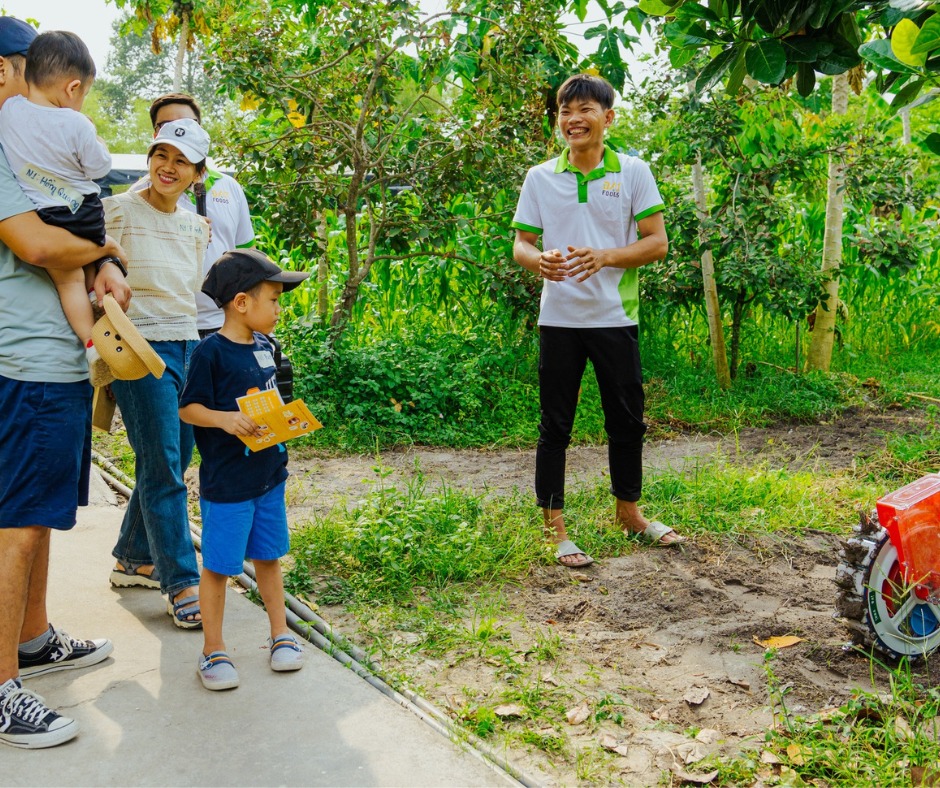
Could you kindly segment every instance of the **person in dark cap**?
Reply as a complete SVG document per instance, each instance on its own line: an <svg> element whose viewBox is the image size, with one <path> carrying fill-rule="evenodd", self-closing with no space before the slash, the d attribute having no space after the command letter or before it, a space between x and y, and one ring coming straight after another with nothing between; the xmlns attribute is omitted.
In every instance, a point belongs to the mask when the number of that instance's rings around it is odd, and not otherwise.
<svg viewBox="0 0 940 788"><path fill-rule="evenodd" d="M250 452L240 438L263 435L258 423L240 410L237 400L253 390L276 392L276 369L272 345L267 335L274 331L280 311L279 296L307 279L308 273L283 271L260 251L249 249L227 251L210 269L201 289L225 313L222 328L202 341L193 353L180 402L179 419L192 425L201 458L199 474L203 564L199 589L205 645L196 666L204 687L213 691L237 687L238 673L226 650L221 631L227 578L241 573L244 559L252 559L270 625L270 667L276 671L296 671L304 665L304 650L287 626L283 597L283 582L279 560L290 549L285 501L287 451L281 443Z"/></svg>
<svg viewBox="0 0 940 788"><path fill-rule="evenodd" d="M78 269L108 254L126 262L124 250L109 237L104 247L41 221L33 204L17 184L4 153L0 150L0 311L0 408L8 417L0 420L0 742L22 748L44 748L60 744L77 736L78 722L49 708L41 697L23 687L21 680L55 671L87 667L106 659L114 647L109 639L77 640L48 622L46 603L50 535L53 529L68 530L75 526L77 505L87 505L91 439L91 396L84 350L63 315L56 289L44 268ZM4 15L0 19L0 103L26 92L26 54L37 32L21 21ZM94 279L99 301L109 291L125 309L132 294L116 264L101 263Z"/></svg>

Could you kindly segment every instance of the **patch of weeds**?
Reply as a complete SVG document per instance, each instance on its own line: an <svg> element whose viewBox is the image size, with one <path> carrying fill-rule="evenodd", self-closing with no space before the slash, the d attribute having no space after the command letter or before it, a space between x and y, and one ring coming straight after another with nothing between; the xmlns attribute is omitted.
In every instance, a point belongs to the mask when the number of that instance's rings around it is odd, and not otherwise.
<svg viewBox="0 0 940 788"><path fill-rule="evenodd" d="M536 748L554 757L566 757L568 752L568 743L565 737L555 732L549 733L527 729L520 731L514 732L510 738L516 739L525 744Z"/></svg>
<svg viewBox="0 0 940 788"><path fill-rule="evenodd" d="M606 785L610 783L610 778L614 757L600 748L584 748L576 750L575 759L575 768L576 776L579 782L590 785Z"/></svg>
<svg viewBox="0 0 940 788"><path fill-rule="evenodd" d="M322 588L318 589L317 596L318 604L330 606L331 605L341 605L351 603L355 598L355 591L351 584L342 578L330 577L325 583Z"/></svg>
<svg viewBox="0 0 940 788"><path fill-rule="evenodd" d="M766 734L765 749L774 763L755 764L750 756L722 760L722 774L754 774L763 781L777 778L790 784L797 782L832 785L891 785L930 784L940 778L937 767L940 762L940 688L923 686L915 681L906 659L893 670L882 664L873 664L873 670L884 670L888 676L890 692L881 694L858 691L838 709L828 709L807 718L788 715L786 708L786 690L774 675L770 665L775 655L768 653L765 660L769 691L775 703L775 724Z"/></svg>
<svg viewBox="0 0 940 788"><path fill-rule="evenodd" d="M493 709L485 706L472 707L468 705L458 712L458 718L473 734L482 739L486 739L497 731L501 724L499 718Z"/></svg>
<svg viewBox="0 0 940 788"><path fill-rule="evenodd" d="M560 657L564 647L564 642L559 632L552 630L546 630L541 627L536 627L534 632L535 640L535 644L529 653L532 656L539 662L554 662Z"/></svg>
<svg viewBox="0 0 940 788"><path fill-rule="evenodd" d="M491 502L478 495L443 488L428 494L423 479L418 475L403 492L389 486L373 491L360 505L348 511L339 506L307 528L295 532L291 554L299 571L328 571L344 579L354 588L356 601L401 601L413 598L418 588L430 595L460 584L480 584L523 576L543 556L541 535L534 512L527 518L505 516L511 501L522 508L517 496Z"/></svg>
<svg viewBox="0 0 940 788"><path fill-rule="evenodd" d="M608 720L622 727L625 721L622 709L628 708L625 702L620 696L604 693L595 704L593 718L595 723L599 723Z"/></svg>

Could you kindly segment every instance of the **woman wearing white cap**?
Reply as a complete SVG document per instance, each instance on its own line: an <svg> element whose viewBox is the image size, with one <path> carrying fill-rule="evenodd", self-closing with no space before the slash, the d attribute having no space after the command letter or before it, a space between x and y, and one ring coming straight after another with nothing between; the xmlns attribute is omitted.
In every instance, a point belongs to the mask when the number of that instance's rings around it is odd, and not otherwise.
<svg viewBox="0 0 940 788"><path fill-rule="evenodd" d="M167 608L177 627L198 629L201 625L198 597L199 571L188 527L187 490L182 477L190 462L194 443L192 428L178 419L179 396L184 384L189 357L198 340L195 293L201 288L203 259L209 238L208 224L197 214L176 209L179 197L204 172L209 143L208 135L193 119L167 122L152 141L148 156L150 184L144 189L104 199L108 233L124 246L128 260L128 282L135 296L127 315L167 365L161 379L149 376L133 381L119 380L111 384L136 456L136 482L113 554L117 562L110 581L116 587L138 586L158 588L168 597Z"/></svg>

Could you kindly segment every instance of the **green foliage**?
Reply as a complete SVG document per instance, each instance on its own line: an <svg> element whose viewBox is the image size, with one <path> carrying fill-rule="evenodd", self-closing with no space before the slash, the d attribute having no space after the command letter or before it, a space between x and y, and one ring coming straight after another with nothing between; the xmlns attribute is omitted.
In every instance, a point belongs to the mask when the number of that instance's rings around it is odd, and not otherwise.
<svg viewBox="0 0 940 788"><path fill-rule="evenodd" d="M357 346L347 343L338 350L331 349L322 330L305 331L302 326L284 333L291 338L289 347L295 366L296 388L331 432L329 442L350 448L411 443L462 446L501 443L516 444L530 442L537 419L537 403L534 334L519 343L499 343L485 330L437 335L416 330Z"/></svg>
<svg viewBox="0 0 940 788"><path fill-rule="evenodd" d="M905 661L894 670L884 665L877 665L878 670L888 671L891 692L883 694L857 691L849 701L836 710L820 713L809 718L790 716L786 708L786 692L774 675L769 662L767 667L771 694L779 708L780 724L768 730L765 747L778 758L787 784L824 783L828 785L894 785L927 784L937 776L937 765L940 761L940 741L937 737L937 719L940 715L940 691L935 687L925 687L916 683ZM755 759L746 757L725 763L722 769L750 771Z"/></svg>
<svg viewBox="0 0 940 788"><path fill-rule="evenodd" d="M440 592L456 585L483 584L497 578L509 579L519 576L545 552L535 519L520 516L521 502L517 500L486 503L481 496L447 489L429 495L420 476L403 491L382 485L364 501L349 511L337 507L322 521L295 534L291 552L299 571L334 574L346 581L358 600L411 600L418 591Z"/></svg>

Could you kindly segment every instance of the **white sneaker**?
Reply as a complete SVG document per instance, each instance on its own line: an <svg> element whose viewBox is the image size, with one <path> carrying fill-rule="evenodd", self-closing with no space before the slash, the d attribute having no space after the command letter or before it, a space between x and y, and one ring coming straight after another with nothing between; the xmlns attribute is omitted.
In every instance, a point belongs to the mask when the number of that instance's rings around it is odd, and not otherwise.
<svg viewBox="0 0 940 788"><path fill-rule="evenodd" d="M269 638L267 644L270 650L270 663L271 669L278 672L300 670L305 664L305 654L300 643L293 634L287 633L273 639Z"/></svg>
<svg viewBox="0 0 940 788"><path fill-rule="evenodd" d="M0 741L15 747L30 749L46 748L58 745L70 740L78 734L79 726L75 720L60 715L55 711L47 707L42 697L22 687L18 679L10 679L0 686Z"/></svg>

